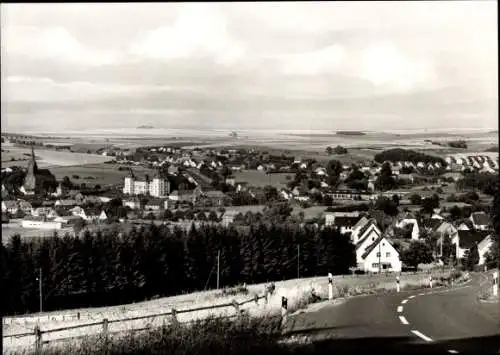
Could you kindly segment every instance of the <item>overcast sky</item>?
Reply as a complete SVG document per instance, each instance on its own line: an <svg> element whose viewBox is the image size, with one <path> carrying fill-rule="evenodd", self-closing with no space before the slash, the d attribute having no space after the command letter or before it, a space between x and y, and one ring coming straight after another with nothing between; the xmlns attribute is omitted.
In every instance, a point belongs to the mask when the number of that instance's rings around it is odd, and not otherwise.
<svg viewBox="0 0 500 355"><path fill-rule="evenodd" d="M1 4L2 84L2 130L23 127L41 129L132 127L142 124L166 127L330 129L360 129L373 130L419 128L496 128L498 116L497 4L493 1L437 2L414 1L410 2L205 3L147 4Z"/></svg>

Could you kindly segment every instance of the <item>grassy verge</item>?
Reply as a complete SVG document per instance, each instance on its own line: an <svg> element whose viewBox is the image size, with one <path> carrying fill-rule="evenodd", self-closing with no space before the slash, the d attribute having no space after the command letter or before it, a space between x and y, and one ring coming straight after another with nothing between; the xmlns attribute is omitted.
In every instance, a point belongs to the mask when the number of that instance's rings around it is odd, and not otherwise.
<svg viewBox="0 0 500 355"><path fill-rule="evenodd" d="M224 354L245 355L256 354L260 351L271 351L275 354L290 354L288 347L279 344L278 340L280 336L280 317L254 318L243 316L237 320L219 319L213 318L195 322L189 326L184 325L164 327L141 333L131 333L107 340L102 337L88 337L78 345L70 344L42 349L39 354L52 355L63 355L71 353L76 355L105 354L109 355L120 354L165 354L178 355L197 354L201 355L208 354Z"/></svg>

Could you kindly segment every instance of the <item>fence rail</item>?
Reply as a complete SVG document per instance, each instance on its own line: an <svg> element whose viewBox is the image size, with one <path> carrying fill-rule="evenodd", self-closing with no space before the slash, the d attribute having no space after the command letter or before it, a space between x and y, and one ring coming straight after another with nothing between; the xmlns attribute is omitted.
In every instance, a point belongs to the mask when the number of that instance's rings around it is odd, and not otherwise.
<svg viewBox="0 0 500 355"><path fill-rule="evenodd" d="M226 308L234 308L236 314L214 317L217 319L229 319L237 317L241 314L240 306L253 302L258 304L258 300L265 299L267 303L268 297L267 292L260 295L256 295L250 299L239 302L235 300L231 302L213 305L187 309L173 309L169 312L159 313L141 316L116 319L109 320L105 318L101 321L74 325L51 329L41 330L37 324L32 332L3 335L3 339L8 338L15 339L25 337L35 337L35 348L38 350L45 344L57 342L61 342L80 339L85 337L102 335L107 336L128 332L137 332L152 329L154 326L148 323L146 327L133 327L129 329L110 332L108 329L109 324L116 323L122 323L148 319L154 320L163 317L171 317L170 324L176 323L187 324L195 322L200 319L206 318L202 316L198 318L182 322L178 322L177 315L202 311ZM43 340L43 335L53 333L95 326L102 326L102 330L82 335L77 335L61 338Z"/></svg>

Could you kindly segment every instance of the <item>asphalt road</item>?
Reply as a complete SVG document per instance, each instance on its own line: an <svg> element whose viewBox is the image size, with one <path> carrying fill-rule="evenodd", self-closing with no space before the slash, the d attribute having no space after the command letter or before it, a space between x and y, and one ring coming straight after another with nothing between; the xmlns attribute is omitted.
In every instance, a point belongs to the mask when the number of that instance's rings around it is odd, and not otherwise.
<svg viewBox="0 0 500 355"><path fill-rule="evenodd" d="M477 296L487 280L484 274L471 274L471 282L454 288L438 288L381 295L357 296L337 305L326 304L319 309L289 317L290 334L308 335L314 338L313 353L406 353L432 353L439 354L462 353L489 354L500 353L500 303L484 303L479 301Z"/></svg>

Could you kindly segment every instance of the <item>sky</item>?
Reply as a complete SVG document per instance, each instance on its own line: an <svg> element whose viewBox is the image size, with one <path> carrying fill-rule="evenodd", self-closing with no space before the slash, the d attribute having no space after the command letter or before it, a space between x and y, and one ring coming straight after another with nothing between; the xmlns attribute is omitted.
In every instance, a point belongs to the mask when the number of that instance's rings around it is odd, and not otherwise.
<svg viewBox="0 0 500 355"><path fill-rule="evenodd" d="M62 131L70 129L127 128L145 124L160 128L190 128L336 130L340 129L369 130L440 128L479 128L496 129L498 124L498 72L497 1L414 1L410 2L275 2L223 3L1 4L1 131L11 130Z"/></svg>

